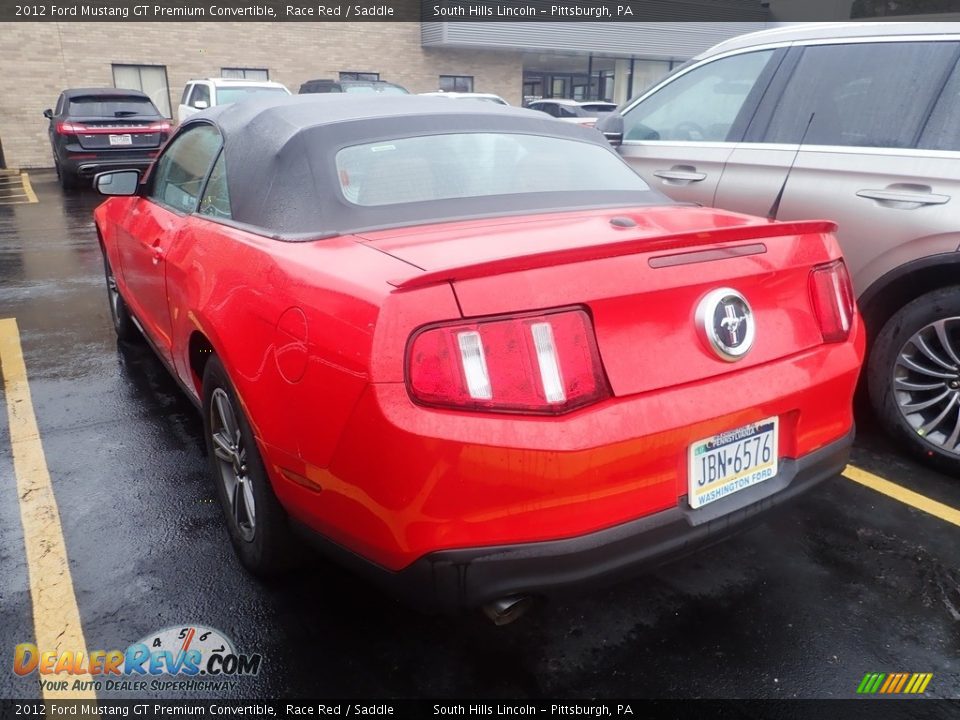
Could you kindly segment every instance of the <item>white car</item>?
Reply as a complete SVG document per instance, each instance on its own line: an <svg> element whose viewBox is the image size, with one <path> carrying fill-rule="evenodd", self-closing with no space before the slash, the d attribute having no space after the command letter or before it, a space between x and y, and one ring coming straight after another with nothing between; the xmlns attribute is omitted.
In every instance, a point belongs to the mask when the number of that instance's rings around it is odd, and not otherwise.
<svg viewBox="0 0 960 720"><path fill-rule="evenodd" d="M263 93L283 94L288 95L292 94L285 86L276 82L241 79L207 78L191 80L185 86L178 108L178 121L182 122L196 113L213 106L229 104Z"/></svg>
<svg viewBox="0 0 960 720"><path fill-rule="evenodd" d="M454 99L469 99L493 103L503 105L509 105L502 97L495 94L488 93L458 92L453 91L449 92L443 91L420 93L419 94L424 96L443 97Z"/></svg>
<svg viewBox="0 0 960 720"><path fill-rule="evenodd" d="M562 121L593 127L600 118L614 111L618 107L615 103L603 101L580 101L558 98L547 99L534 101L527 104L527 108L540 111Z"/></svg>

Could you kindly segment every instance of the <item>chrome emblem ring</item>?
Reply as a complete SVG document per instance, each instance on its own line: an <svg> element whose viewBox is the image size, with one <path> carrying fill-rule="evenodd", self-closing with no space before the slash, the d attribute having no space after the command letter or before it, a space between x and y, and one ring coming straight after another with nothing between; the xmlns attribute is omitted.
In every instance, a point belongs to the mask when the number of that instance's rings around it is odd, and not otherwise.
<svg viewBox="0 0 960 720"><path fill-rule="evenodd" d="M750 305L742 294L731 288L719 288L708 293L700 302L696 311L696 324L705 343L717 356L729 363L742 359L752 347L755 336L755 321Z"/></svg>

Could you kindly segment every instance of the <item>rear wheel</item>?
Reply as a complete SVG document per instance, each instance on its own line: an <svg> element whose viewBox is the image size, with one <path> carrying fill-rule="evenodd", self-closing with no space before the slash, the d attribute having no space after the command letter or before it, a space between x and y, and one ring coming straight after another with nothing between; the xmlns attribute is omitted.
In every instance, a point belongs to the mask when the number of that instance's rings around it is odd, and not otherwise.
<svg viewBox="0 0 960 720"><path fill-rule="evenodd" d="M104 253L104 267L108 300L113 324L118 338L125 341L139 340L141 336L119 291L116 280L109 262Z"/></svg>
<svg viewBox="0 0 960 720"><path fill-rule="evenodd" d="M57 165L57 172L61 186L64 191L70 192L78 190L81 184L80 178L77 174L62 168Z"/></svg>
<svg viewBox="0 0 960 720"><path fill-rule="evenodd" d="M215 355L207 361L203 376L203 411L205 436L212 476L234 550L245 567L254 574L263 577L275 576L289 568L291 555L290 531L286 515L273 492L256 442L233 387L219 359Z"/></svg>
<svg viewBox="0 0 960 720"><path fill-rule="evenodd" d="M960 287L950 287L928 293L906 305L890 318L879 333L870 356L867 375L870 400L876 413L888 432L903 441L914 454L939 469L954 474L960 473Z"/></svg>

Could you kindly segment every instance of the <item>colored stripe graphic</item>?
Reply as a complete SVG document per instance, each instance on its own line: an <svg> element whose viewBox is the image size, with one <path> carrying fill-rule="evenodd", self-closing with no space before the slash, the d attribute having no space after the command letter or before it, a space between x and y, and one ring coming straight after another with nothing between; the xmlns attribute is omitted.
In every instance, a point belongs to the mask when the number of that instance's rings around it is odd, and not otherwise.
<svg viewBox="0 0 960 720"><path fill-rule="evenodd" d="M918 687L921 681L921 676L918 674L914 674L911 678L905 689L905 693L913 693L915 688Z"/></svg>
<svg viewBox="0 0 960 720"><path fill-rule="evenodd" d="M866 673L856 690L857 694L923 694L933 677L933 673Z"/></svg>
<svg viewBox="0 0 960 720"><path fill-rule="evenodd" d="M881 687L879 692L885 694L889 692L891 688L895 685L899 678L898 674L894 673L889 675L886 680Z"/></svg>

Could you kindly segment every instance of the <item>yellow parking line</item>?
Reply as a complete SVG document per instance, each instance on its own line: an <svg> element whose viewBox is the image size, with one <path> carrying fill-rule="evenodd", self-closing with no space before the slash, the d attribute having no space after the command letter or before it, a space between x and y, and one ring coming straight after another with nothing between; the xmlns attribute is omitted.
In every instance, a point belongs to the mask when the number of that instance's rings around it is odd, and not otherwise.
<svg viewBox="0 0 960 720"><path fill-rule="evenodd" d="M843 472L844 477L850 480L952 524L960 527L960 511L952 507L939 502L875 475L852 465L848 465Z"/></svg>
<svg viewBox="0 0 960 720"><path fill-rule="evenodd" d="M67 651L87 653L59 515L36 421L16 319L0 319L0 371L3 377L9 423L9 430L26 552L36 640L39 651ZM64 691L43 690L44 699L96 700L94 690L71 690L74 680L91 681L89 674L75 675L50 675L42 679L59 680L68 679L68 689Z"/></svg>
<svg viewBox="0 0 960 720"><path fill-rule="evenodd" d="M30 203L37 203L38 199L32 187L29 177L28 173L24 172L22 175L23 187L26 194Z"/></svg>
<svg viewBox="0 0 960 720"><path fill-rule="evenodd" d="M38 203L38 198L33 189L27 172L14 176L0 176L0 188L3 192L3 196L0 199L0 204L8 205L17 204L27 204ZM23 192L15 192L21 190Z"/></svg>

